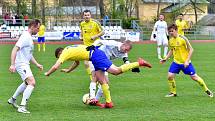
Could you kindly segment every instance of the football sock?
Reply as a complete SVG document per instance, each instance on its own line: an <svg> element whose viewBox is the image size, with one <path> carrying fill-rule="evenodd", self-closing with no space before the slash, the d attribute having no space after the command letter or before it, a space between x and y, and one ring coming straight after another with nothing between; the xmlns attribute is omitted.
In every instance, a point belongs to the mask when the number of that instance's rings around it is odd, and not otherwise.
<svg viewBox="0 0 215 121"><path fill-rule="evenodd" d="M44 53L46 49L46 44L44 42L43 44L43 49Z"/></svg>
<svg viewBox="0 0 215 121"><path fill-rule="evenodd" d="M157 50L158 58L162 57L161 56L161 47L157 47Z"/></svg>
<svg viewBox="0 0 215 121"><path fill-rule="evenodd" d="M90 85L90 96L91 100L93 98L95 98L96 88L96 82L92 82L91 80Z"/></svg>
<svg viewBox="0 0 215 121"><path fill-rule="evenodd" d="M34 88L32 85L28 85L24 91L23 93L23 97L20 105L24 105L22 106L26 105L27 102Z"/></svg>
<svg viewBox="0 0 215 121"><path fill-rule="evenodd" d="M19 97L20 93L22 93L26 88L27 86L24 82L21 84L20 85L16 90L12 97L15 99L17 98L18 95Z"/></svg>
<svg viewBox="0 0 215 121"><path fill-rule="evenodd" d="M170 91L171 93L176 94L176 83L174 79L172 80L168 80Z"/></svg>
<svg viewBox="0 0 215 121"><path fill-rule="evenodd" d="M208 88L205 83L203 79L200 77L199 78L197 81L201 87L202 87L205 92L206 90L207 92Z"/></svg>
<svg viewBox="0 0 215 121"><path fill-rule="evenodd" d="M168 47L166 46L164 46L164 57L166 57L168 52Z"/></svg>
<svg viewBox="0 0 215 121"><path fill-rule="evenodd" d="M95 96L96 100L99 100L100 98L101 96L102 98L103 92L100 84L99 86L96 94L96 98Z"/></svg>
<svg viewBox="0 0 215 121"><path fill-rule="evenodd" d="M139 63L138 62L134 62L132 63L124 64L120 66L120 67L123 73L124 72L129 71L131 69L139 67Z"/></svg>
<svg viewBox="0 0 215 121"><path fill-rule="evenodd" d="M102 84L102 90L104 94L104 96L106 100L107 103L110 103L111 102L111 98L109 89L109 85L107 84Z"/></svg>
<svg viewBox="0 0 215 121"><path fill-rule="evenodd" d="M86 67L87 74L90 76L90 80L94 79L92 78L92 74L89 66L87 69Z"/></svg>
<svg viewBox="0 0 215 121"><path fill-rule="evenodd" d="M40 51L40 44L38 44L38 51Z"/></svg>

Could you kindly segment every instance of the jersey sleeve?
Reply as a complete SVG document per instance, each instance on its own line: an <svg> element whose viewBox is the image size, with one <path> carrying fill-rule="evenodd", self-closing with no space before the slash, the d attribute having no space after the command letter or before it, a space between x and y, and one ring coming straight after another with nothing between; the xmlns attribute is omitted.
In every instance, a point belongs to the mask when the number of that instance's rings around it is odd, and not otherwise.
<svg viewBox="0 0 215 121"><path fill-rule="evenodd" d="M29 43L24 35L25 34L22 34L17 42L15 46L19 47L20 49L28 45L28 43Z"/></svg>

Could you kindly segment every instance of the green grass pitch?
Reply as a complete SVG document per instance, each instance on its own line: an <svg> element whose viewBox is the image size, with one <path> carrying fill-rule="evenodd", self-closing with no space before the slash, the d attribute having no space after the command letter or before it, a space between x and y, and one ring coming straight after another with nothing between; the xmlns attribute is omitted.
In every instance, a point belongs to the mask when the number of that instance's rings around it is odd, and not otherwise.
<svg viewBox="0 0 215 121"><path fill-rule="evenodd" d="M0 121L174 121L180 120L191 121L215 121L215 102L214 98L209 98L203 91L196 82L192 81L189 77L182 74L179 74L176 78L177 89L178 97L174 98L165 98L164 96L168 93L167 72L172 59L163 65L159 64L156 54L156 44L134 45L129 55L130 61L136 61L137 57L142 57L152 63L153 69L141 68L141 73L136 73L128 72L118 76L110 75L110 86L112 99L115 105L115 107L111 109L102 109L95 107L84 105L81 100L83 95L88 92L89 82L89 78L85 70L82 62L76 70L70 73L62 73L58 71L49 77L46 77L42 74L49 69L53 65L56 60L54 56L54 49L60 45L47 45L47 50L45 53L41 52L37 52L36 44L35 47L34 57L38 60L38 62L44 65L44 71L40 72L34 65L31 65L36 81L36 87L30 99L28 107L32 114L20 114L11 106L7 104L7 101L14 92L17 87L22 81L17 73L11 74L8 70L10 63L10 55L13 45L0 45ZM204 79L209 88L213 91L215 91L215 71L215 58L214 53L215 43L193 43L194 51L192 62L194 65L198 74ZM123 64L121 60L114 61L115 65ZM62 67L67 67L72 62L66 62ZM19 96L18 103L20 103L21 96ZM67 45L61 45L64 47Z"/></svg>

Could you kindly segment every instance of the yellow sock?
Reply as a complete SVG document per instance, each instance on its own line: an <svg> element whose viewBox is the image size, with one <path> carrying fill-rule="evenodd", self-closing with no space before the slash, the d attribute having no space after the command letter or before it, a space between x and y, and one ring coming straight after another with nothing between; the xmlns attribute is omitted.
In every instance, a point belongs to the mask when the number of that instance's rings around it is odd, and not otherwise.
<svg viewBox="0 0 215 121"><path fill-rule="evenodd" d="M107 84L102 84L101 87L102 85L102 90L107 103L110 103L111 102L111 98L110 94L109 85Z"/></svg>
<svg viewBox="0 0 215 121"><path fill-rule="evenodd" d="M176 94L176 83L174 79L172 80L168 80L170 91L171 93Z"/></svg>
<svg viewBox="0 0 215 121"><path fill-rule="evenodd" d="M38 51L40 51L40 44L38 44Z"/></svg>
<svg viewBox="0 0 215 121"><path fill-rule="evenodd" d="M89 75L91 80L92 80L92 74L89 66L86 70L88 75Z"/></svg>
<svg viewBox="0 0 215 121"><path fill-rule="evenodd" d="M134 62L132 63L124 64L120 66L120 67L123 73L124 72L129 71L129 70L134 68L139 67L139 63L138 62Z"/></svg>
<svg viewBox="0 0 215 121"><path fill-rule="evenodd" d="M44 42L43 44L43 49L44 53L46 49L46 44Z"/></svg>
<svg viewBox="0 0 215 121"><path fill-rule="evenodd" d="M203 89L205 91L209 90L204 81L200 76L199 79L197 81L199 84Z"/></svg>

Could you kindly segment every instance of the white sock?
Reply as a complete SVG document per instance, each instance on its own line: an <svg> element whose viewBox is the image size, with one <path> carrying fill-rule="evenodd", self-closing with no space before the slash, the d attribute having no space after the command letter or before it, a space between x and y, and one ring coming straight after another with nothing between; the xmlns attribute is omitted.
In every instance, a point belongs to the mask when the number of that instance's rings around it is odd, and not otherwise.
<svg viewBox="0 0 215 121"><path fill-rule="evenodd" d="M95 98L96 88L96 82L92 82L91 80L90 87L90 96L91 100L93 98Z"/></svg>
<svg viewBox="0 0 215 121"><path fill-rule="evenodd" d="M168 47L166 45L164 48L164 56L165 58L168 52Z"/></svg>
<svg viewBox="0 0 215 121"><path fill-rule="evenodd" d="M16 90L12 97L15 99L18 98L16 97L20 95L20 93L22 93L26 88L27 86L24 81L23 83L19 85L19 86Z"/></svg>
<svg viewBox="0 0 215 121"><path fill-rule="evenodd" d="M161 47L157 47L157 50L158 58L162 57L161 56Z"/></svg>
<svg viewBox="0 0 215 121"><path fill-rule="evenodd" d="M25 106L34 88L35 87L31 85L27 85L27 86L23 93L23 97L20 105L24 105Z"/></svg>
<svg viewBox="0 0 215 121"><path fill-rule="evenodd" d="M102 97L103 96L103 92L100 84L99 86L96 94L96 98L95 96L96 100L99 100L101 96Z"/></svg>

